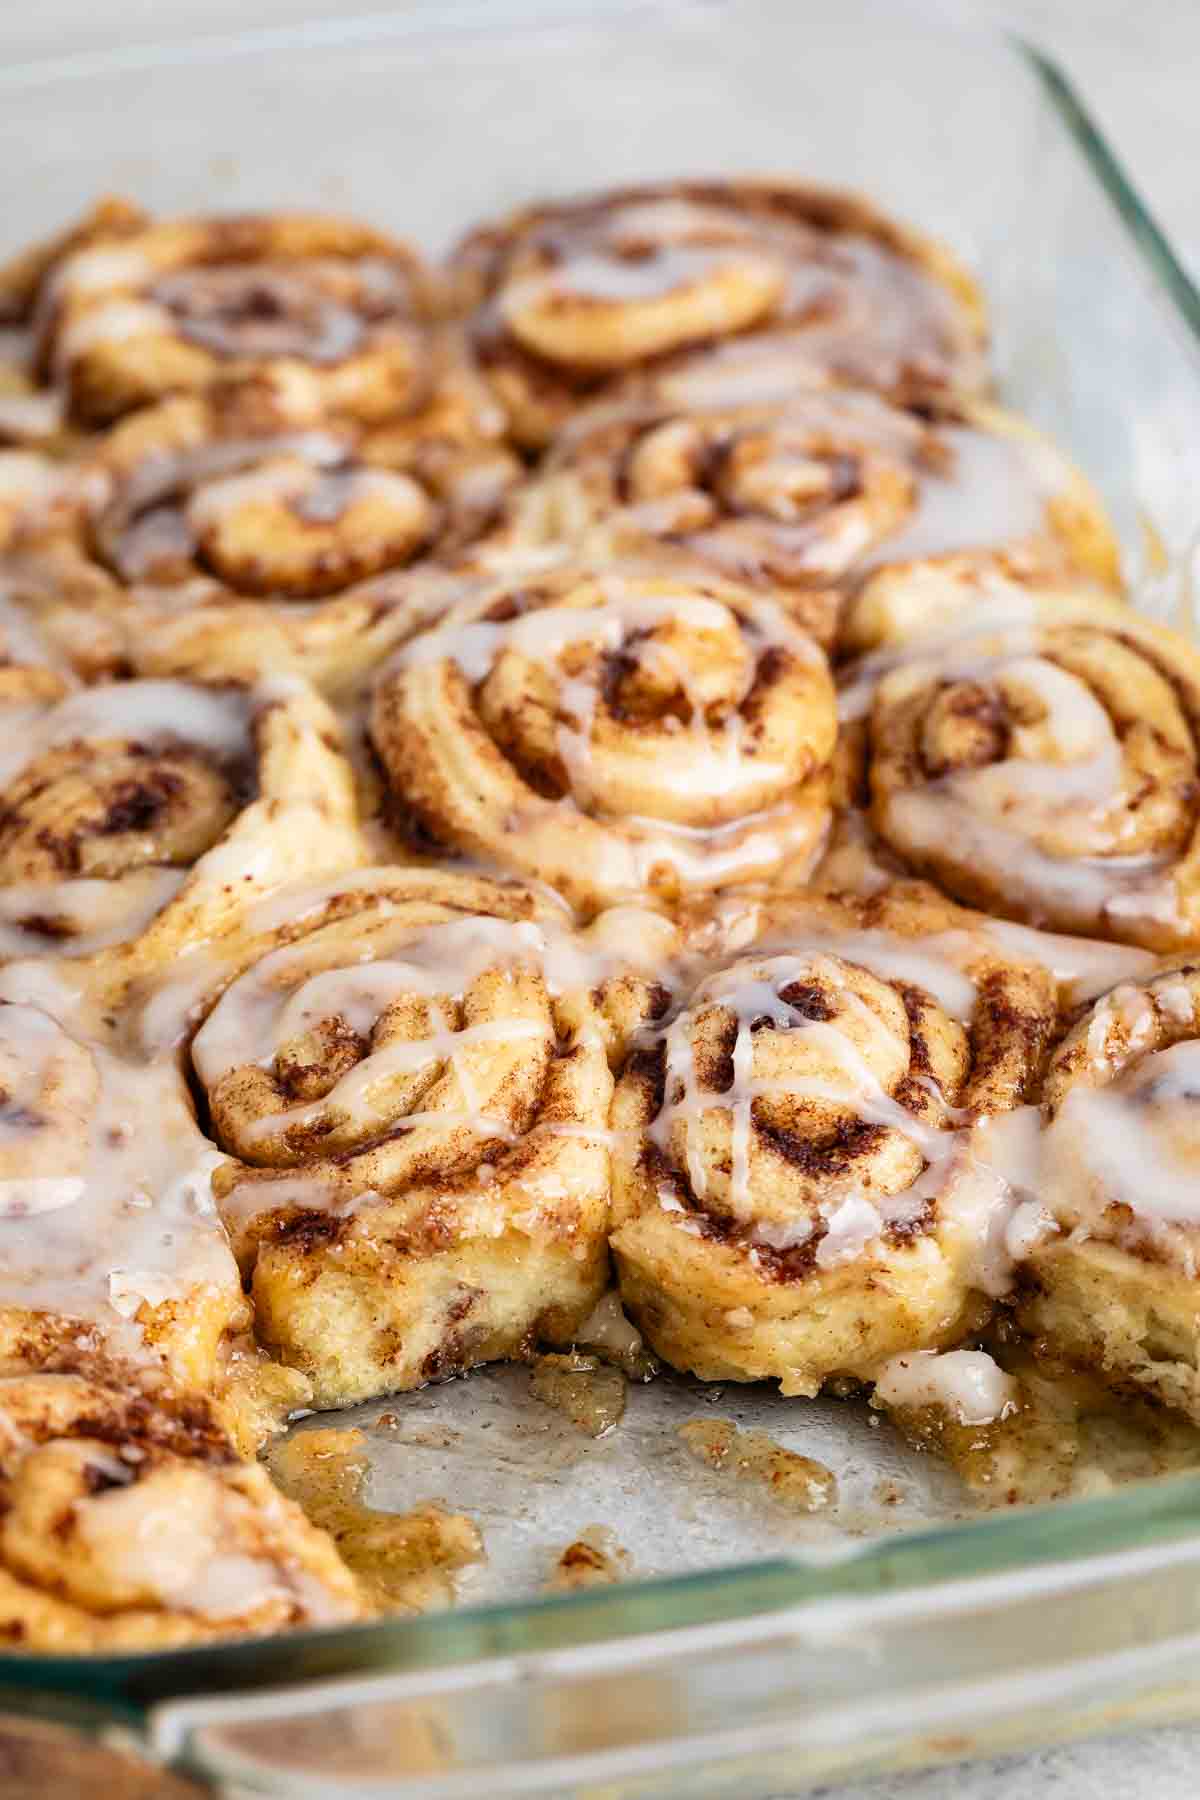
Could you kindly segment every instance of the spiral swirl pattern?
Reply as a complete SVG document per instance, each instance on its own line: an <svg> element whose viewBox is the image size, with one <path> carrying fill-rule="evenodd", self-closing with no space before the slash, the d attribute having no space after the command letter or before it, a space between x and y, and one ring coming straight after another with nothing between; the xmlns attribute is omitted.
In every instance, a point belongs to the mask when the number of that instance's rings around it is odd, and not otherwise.
<svg viewBox="0 0 1200 1800"><path fill-rule="evenodd" d="M996 579L987 589L988 604L956 627L889 642L844 675L842 754L851 771L848 787L867 806L873 827L891 854L959 899L1037 926L1165 950L1194 941L1198 926L1196 824L1200 715L1200 660L1177 635L1094 593L1019 588Z"/></svg>
<svg viewBox="0 0 1200 1800"><path fill-rule="evenodd" d="M441 872L375 870L318 895L303 936L266 955L228 989L194 1040L192 1056L218 1143L238 1161L218 1177L222 1209L250 1278L260 1335L312 1379L318 1404L332 1405L411 1385L510 1353L527 1340L568 1341L602 1292L607 1269L609 1044L654 997L608 953L572 934L563 910L523 889Z"/></svg>
<svg viewBox="0 0 1200 1800"><path fill-rule="evenodd" d="M993 1213L1003 1205L1003 1186L977 1164L972 1139L976 1119L1017 1106L1033 1087L1056 1017L1054 987L1045 971L1008 956L983 936L977 920L918 886L901 886L863 903L783 895L709 917L716 968L640 1038L614 1101L614 1250L625 1304L656 1351L707 1379L780 1379L785 1392L812 1394L836 1375L865 1378L897 1351L951 1343L979 1324L987 1292L1003 1292L1009 1269L994 1243Z"/></svg>
<svg viewBox="0 0 1200 1800"><path fill-rule="evenodd" d="M436 307L431 276L409 246L352 221L314 213L161 221L113 243L78 249L59 261L41 287L34 313L41 371L64 387L74 416L98 426L174 392L202 392L218 380L280 372L317 395L325 412L376 421L418 404L429 386L428 331Z"/></svg>
<svg viewBox="0 0 1200 1800"><path fill-rule="evenodd" d="M165 1646L363 1617L398 1584L352 1573L399 1538L357 1495L366 1460L336 1452L334 1502L296 1472L330 1456L321 1432L274 1470L311 1512L307 1525L249 1460L297 1408L341 1407L552 1347L577 1387L585 1349L613 1359L605 1398L659 1366L806 1395L873 1384L875 1402L978 1482L998 1480L1048 1354L1200 1420L1195 1097L1200 1090L1200 655L1124 605L1115 532L1084 477L1029 425L991 405L981 296L951 255L852 196L773 180L661 183L543 204L478 226L436 272L390 235L317 212L155 221L117 201L0 268L0 1494L0 1636L67 1653ZM1031 1441L1057 1456L1053 1417Z"/></svg>
<svg viewBox="0 0 1200 1800"><path fill-rule="evenodd" d="M519 550L573 538L595 557L671 548L729 577L786 595L787 609L829 649L848 597L855 629L861 638L872 602L858 595L864 582L875 590L880 566L903 565L911 592L926 566L1002 567L1028 575L1080 572L1115 586L1119 580L1119 547L1096 496L1071 464L1020 420L976 403L924 422L864 392L831 390L801 394L771 406L666 411L646 406L598 406L580 413L561 434L541 476L512 497L498 541Z"/></svg>
<svg viewBox="0 0 1200 1800"><path fill-rule="evenodd" d="M544 446L582 400L632 378L671 405L693 403L666 390L712 379L715 364L727 395L698 402L724 406L730 386L761 398L766 363L775 382L782 364L787 391L835 380L908 398L938 390L973 391L985 385L982 305L972 282L947 254L854 197L774 183L680 183L622 190L528 210L476 229L460 246L452 263L477 354L520 444ZM732 380L726 372L727 356L737 364Z"/></svg>
<svg viewBox="0 0 1200 1800"><path fill-rule="evenodd" d="M292 668L332 690L378 662L408 628L394 579L419 558L450 558L493 528L521 467L501 444L464 376L447 370L434 403L377 431L331 420L278 381L224 382L201 395L178 395L122 420L92 446L63 502L37 512L37 494L30 489L13 520L22 556L8 567L42 612L57 608L78 636L84 622L111 616L128 660L142 673L247 677L265 668ZM3 532L4 471L0 457L0 537Z"/></svg>
<svg viewBox="0 0 1200 1800"><path fill-rule="evenodd" d="M0 804L0 956L43 951L104 954L113 968L163 969L187 942L202 942L238 918L244 906L276 886L360 857L350 770L342 758L332 715L304 684L284 681L249 693L235 686L146 680L81 691L25 719L25 743L10 752Z"/></svg>
<svg viewBox="0 0 1200 1800"><path fill-rule="evenodd" d="M305 1625L349 1623L367 1611L351 1573L341 1565L331 1543L273 1488L264 1470L234 1460L216 1425L201 1410L180 1417L155 1410L140 1396L76 1376L45 1375L0 1381L0 1632L64 1654L162 1648Z"/></svg>
<svg viewBox="0 0 1200 1800"><path fill-rule="evenodd" d="M375 691L370 731L394 792L430 839L549 883L585 909L646 892L669 896L691 887L714 887L809 861L826 826L825 773L835 737L830 682L821 652L776 606L721 582L569 568L539 579L491 586L449 611L442 625L412 640Z"/></svg>

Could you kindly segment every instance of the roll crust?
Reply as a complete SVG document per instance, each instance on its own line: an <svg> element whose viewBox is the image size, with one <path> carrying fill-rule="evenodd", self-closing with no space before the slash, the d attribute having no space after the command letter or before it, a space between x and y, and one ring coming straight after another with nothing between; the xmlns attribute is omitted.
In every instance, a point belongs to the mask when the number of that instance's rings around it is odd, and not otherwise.
<svg viewBox="0 0 1200 1800"><path fill-rule="evenodd" d="M218 380L275 372L313 389L327 413L373 421L417 405L428 390L427 331L438 309L433 278L410 246L355 221L314 213L272 214L159 221L114 242L89 243L57 259L34 304L39 370L65 386L72 414L88 425L101 425L174 392L202 392Z"/></svg>
<svg viewBox="0 0 1200 1800"><path fill-rule="evenodd" d="M643 1039L618 1086L614 1104L614 1251L624 1303L657 1352L706 1379L779 1380L785 1393L813 1394L834 1377L869 1378L901 1350L945 1347L979 1328L991 1294L1004 1292L1011 1270L980 1231L979 1211L1003 1197L962 1126L1016 1107L1034 1090L1058 1011L1048 972L1005 955L979 929L981 922L918 885L899 885L870 901L840 900L802 893L722 906L693 922L714 954L700 985L679 995L665 1023Z"/></svg>
<svg viewBox="0 0 1200 1800"><path fill-rule="evenodd" d="M226 682L141 681L76 692L22 720L26 745L11 756L0 817L0 957L44 953L100 956L105 980L148 978L164 973L173 957L226 931L253 901L280 885L361 859L352 783L335 718L313 690L292 676L252 689Z"/></svg>
<svg viewBox="0 0 1200 1800"><path fill-rule="evenodd" d="M513 438L528 449L544 447L583 401L621 385L670 405L725 405L730 391L753 398L830 381L874 389L904 400L986 388L984 307L977 287L948 251L889 219L857 196L785 182L675 182L624 189L528 208L469 233L452 257L451 272L477 357L509 419Z"/></svg>
<svg viewBox="0 0 1200 1800"><path fill-rule="evenodd" d="M248 1280L262 1340L311 1379L314 1405L333 1406L416 1385L519 1350L537 1339L566 1344L597 1302L607 1280L609 1051L653 999L653 989L599 942L576 936L563 909L522 888L445 872L377 870L334 889L310 909L304 934L262 958L229 988L193 1042L191 1062L206 1091L215 1139L235 1160L216 1177L221 1209Z"/></svg>
<svg viewBox="0 0 1200 1800"><path fill-rule="evenodd" d="M433 844L483 857L554 886L587 912L621 899L714 887L810 863L827 827L826 772L834 741L831 683L821 651L775 604L720 581L583 566L516 582L487 584L404 650L374 694L369 730L394 792Z"/></svg>
<svg viewBox="0 0 1200 1800"><path fill-rule="evenodd" d="M1019 585L994 576L973 584L976 606L952 628L889 632L872 654L843 672L840 794L863 807L887 853L965 903L1029 924L1165 951L1192 944L1200 930L1195 819L1200 738L1200 659L1183 638L1095 591Z"/></svg>
<svg viewBox="0 0 1200 1800"><path fill-rule="evenodd" d="M1120 549L1097 496L1076 469L1026 422L991 405L965 400L923 419L861 391L810 391L750 407L671 409L638 402L599 404L578 413L560 434L540 476L508 499L503 526L484 541L518 554L568 541L596 559L667 552L776 595L824 647L864 648L881 603L882 571L900 565L914 618L923 579L937 594L941 572L997 569L1021 579L1079 575L1119 588Z"/></svg>
<svg viewBox="0 0 1200 1800"><path fill-rule="evenodd" d="M1047 1073L1042 1110L1039 1187L1053 1225L1032 1248L1025 1268L1020 1316L1025 1327L1052 1352L1095 1371L1108 1383L1148 1394L1200 1422L1200 1293L1196 1287L1200 1216L1194 1202L1195 1077L1200 1068L1200 961L1185 953L1168 959L1144 980L1123 982L1084 1013L1058 1047Z"/></svg>
<svg viewBox="0 0 1200 1800"><path fill-rule="evenodd" d="M368 1614L363 1599L328 1538L272 1486L264 1470L234 1458L218 1424L199 1406L188 1412L163 1412L142 1398L82 1377L59 1374L0 1380L0 1637L10 1645L64 1654L163 1649L298 1626L354 1622Z"/></svg>

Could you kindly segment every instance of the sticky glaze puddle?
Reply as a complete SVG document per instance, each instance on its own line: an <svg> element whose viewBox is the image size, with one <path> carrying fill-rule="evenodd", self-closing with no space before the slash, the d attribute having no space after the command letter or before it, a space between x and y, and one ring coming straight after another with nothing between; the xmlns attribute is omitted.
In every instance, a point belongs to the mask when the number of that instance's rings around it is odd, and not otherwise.
<svg viewBox="0 0 1200 1800"><path fill-rule="evenodd" d="M460 1605L521 1598L578 1585L679 1574L789 1554L827 1555L876 1535L969 1517L996 1506L1101 1491L1106 1484L1200 1465L1200 1432L1158 1409L1113 1398L1086 1380L1042 1381L1039 1392L1052 1396L1005 1431L1001 1459L982 1447L981 1431L936 1454L913 1444L861 1399L784 1399L772 1386L707 1385L666 1372L650 1382L627 1382L623 1418L597 1437L536 1395L537 1367L505 1364L396 1399L300 1421L290 1433L289 1448L334 1425L363 1433L356 1450L370 1464L365 1496L372 1508L403 1515L432 1506L469 1519L481 1535L483 1558L454 1571L453 1590ZM974 1491L944 1458L951 1453Z"/></svg>

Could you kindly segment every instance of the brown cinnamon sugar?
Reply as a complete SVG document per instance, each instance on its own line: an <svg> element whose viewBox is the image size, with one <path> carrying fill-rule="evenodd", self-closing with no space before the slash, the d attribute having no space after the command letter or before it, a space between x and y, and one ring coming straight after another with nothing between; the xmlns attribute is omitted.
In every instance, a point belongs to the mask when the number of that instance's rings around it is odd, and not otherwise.
<svg viewBox="0 0 1200 1800"><path fill-rule="evenodd" d="M685 1422L677 1431L692 1458L710 1468L765 1487L774 1499L792 1511L805 1514L823 1510L835 1502L837 1494L836 1477L826 1465L782 1446L763 1431L740 1429L733 1421L722 1418L698 1418Z"/></svg>
<svg viewBox="0 0 1200 1800"><path fill-rule="evenodd" d="M608 1527L597 1525L585 1528L559 1555L546 1585L546 1591L551 1593L576 1591L615 1584L628 1577L632 1571L632 1558L618 1543L613 1532Z"/></svg>

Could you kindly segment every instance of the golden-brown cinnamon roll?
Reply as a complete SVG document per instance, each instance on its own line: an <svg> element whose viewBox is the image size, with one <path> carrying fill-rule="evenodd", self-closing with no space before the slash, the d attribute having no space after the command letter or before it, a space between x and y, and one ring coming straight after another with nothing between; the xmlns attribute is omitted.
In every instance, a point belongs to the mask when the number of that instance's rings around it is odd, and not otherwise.
<svg viewBox="0 0 1200 1800"><path fill-rule="evenodd" d="M853 902L783 892L762 900L725 899L683 921L684 940L709 948L709 970L662 1021L642 1031L614 1098L613 1248L624 1304L654 1349L674 1365L709 1379L778 1379L785 1393L814 1394L833 1376L867 1378L899 1351L950 1345L977 1329L992 1294L1005 1293L1012 1275L1006 1235L1016 1201L977 1151L978 1119L1019 1106L1036 1083L1057 1015L1053 982L1044 970L1005 953L978 928L980 921L918 884L898 885L872 900Z"/></svg>
<svg viewBox="0 0 1200 1800"><path fill-rule="evenodd" d="M1084 1014L1054 1053L1046 1079L1034 1179L1045 1217L1025 1262L1021 1323L1050 1352L1092 1369L1111 1384L1141 1390L1200 1421L1200 1207L1196 1160L1200 1146L1200 961L1180 953L1141 979L1122 982Z"/></svg>
<svg viewBox="0 0 1200 1800"><path fill-rule="evenodd" d="M324 1533L309 1525L300 1510L273 1487L263 1469L236 1460L206 1409L159 1410L142 1396L76 1376L61 1374L0 1380L0 1639L9 1645L61 1654L159 1649L295 1627L350 1623L368 1614L357 1583Z"/></svg>
<svg viewBox="0 0 1200 1800"><path fill-rule="evenodd" d="M987 387L984 305L972 280L944 248L893 222L856 196L780 182L680 182L625 189L529 208L470 232L451 258L459 305L467 313L476 353L521 445L538 448L550 440L582 400L636 377L638 390L671 407L737 405L828 381L872 388L906 401L948 391L974 393Z"/></svg>
<svg viewBox="0 0 1200 1800"><path fill-rule="evenodd" d="M575 567L488 584L407 645L375 690L370 730L394 795L429 843L466 853L552 885L584 910L647 893L661 897L810 866L828 824L826 773L834 742L832 688L822 652L771 600L707 576L643 574L633 567Z"/></svg>
<svg viewBox="0 0 1200 1800"><path fill-rule="evenodd" d="M56 263L40 289L34 313L42 379L65 387L72 415L91 425L106 424L128 411L176 392L202 392L218 380L271 372L315 396L326 413L361 420L380 420L419 404L429 384L428 328L437 310L434 280L411 247L359 222L313 212L162 220L120 240L75 250Z"/></svg>
<svg viewBox="0 0 1200 1800"><path fill-rule="evenodd" d="M268 666L297 668L332 689L377 663L409 627L391 577L422 556L453 556L492 526L521 469L511 452L484 433L479 411L448 374L435 403L373 434L355 425L332 425L276 380L229 382L200 395L178 395L120 421L81 461L74 506L53 530L34 534L21 563L26 584L56 589L77 613L84 607L120 614L131 658L141 673L244 676Z"/></svg>
<svg viewBox="0 0 1200 1800"><path fill-rule="evenodd" d="M965 903L1031 924L1165 951L1200 939L1200 860L1196 820L1200 803L1200 657L1180 636L1093 590L1021 586L994 576L969 583L973 603L940 629L884 636L875 651L842 673L844 797L867 808L871 825L891 857Z"/></svg>
<svg viewBox="0 0 1200 1800"><path fill-rule="evenodd" d="M950 558L952 567L1000 565L1012 574L1085 574L1115 587L1119 582L1119 546L1097 498L1079 472L1024 421L980 403L962 403L933 422L905 413L867 392L828 390L802 393L779 405L718 410L666 411L645 406L599 406L580 413L563 431L539 478L513 493L497 541L518 550L572 540L594 554L628 553L669 545L731 577L773 590L827 648L832 644L845 593L882 565L902 564L908 572Z"/></svg>
<svg viewBox="0 0 1200 1800"><path fill-rule="evenodd" d="M378 869L335 882L278 910L282 941L230 985L193 1041L192 1058L218 1144L235 1160L217 1177L220 1206L249 1282L259 1336L277 1355L309 1376L319 1406L349 1403L515 1353L538 1339L565 1344L599 1299L607 1279L609 1050L644 1015L654 993L606 939L576 937L564 909L522 888L438 871ZM626 916L615 923L620 934L637 922L655 946L673 934L663 920Z"/></svg>
<svg viewBox="0 0 1200 1800"><path fill-rule="evenodd" d="M63 394L58 389L39 386L34 318L38 296L61 262L76 251L115 244L143 229L149 221L141 209L121 198L106 196L94 204L82 218L51 238L35 243L0 266L0 444L36 448L61 456L77 446L79 434L68 425Z"/></svg>
<svg viewBox="0 0 1200 1800"><path fill-rule="evenodd" d="M285 401L256 408L257 389L232 386L206 396L179 396L122 423L106 437L91 468L96 492L88 530L93 554L124 586L174 589L206 577L224 594L297 601L321 599L435 549L450 554L472 540L493 517L517 470L511 455L482 445L480 462L471 465L468 421L422 414L375 435L323 426L319 417L290 410ZM461 463L442 472L436 458L448 454L456 430Z"/></svg>
<svg viewBox="0 0 1200 1800"><path fill-rule="evenodd" d="M244 908L271 889L360 859L352 782L333 715L312 690L289 676L255 687L170 681L125 682L74 692L55 705L9 709L9 740L0 772L0 957L52 952L79 955L107 950L115 966L148 974L168 964L185 946L202 944L234 923Z"/></svg>

